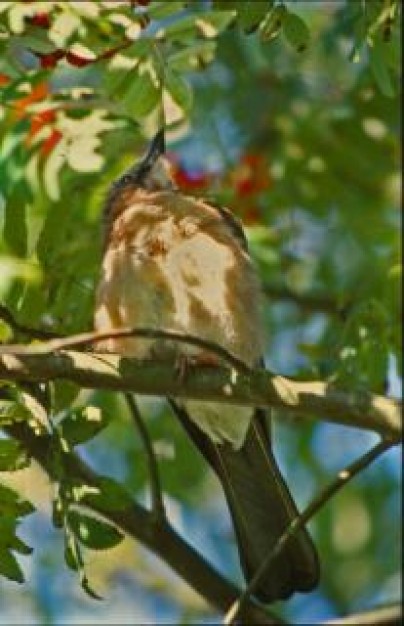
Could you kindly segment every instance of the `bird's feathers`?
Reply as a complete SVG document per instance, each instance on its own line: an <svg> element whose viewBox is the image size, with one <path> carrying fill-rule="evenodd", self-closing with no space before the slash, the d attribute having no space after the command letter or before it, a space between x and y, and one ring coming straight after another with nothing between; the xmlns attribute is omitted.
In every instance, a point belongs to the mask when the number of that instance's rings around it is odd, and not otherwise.
<svg viewBox="0 0 404 626"><path fill-rule="evenodd" d="M155 185L157 179L151 176L142 187L127 183L108 196L105 254L96 299L95 325L98 330L123 327L147 327L184 332L217 343L252 367L260 362L264 345L260 307L261 299L257 278L249 256L240 223L226 210L172 190L148 189L147 185ZM260 411L225 404L190 401L173 405L191 438L213 468L221 481L233 520L243 568L249 581L298 512L275 462ZM316 551L306 531L300 530L276 561L273 568L257 587L256 596L266 601L289 597L294 591L311 589L317 583L318 569ZM128 338L116 338L103 341L102 349L140 358L167 358L167 354L195 354L196 347L180 347L173 342Z"/></svg>
<svg viewBox="0 0 404 626"><path fill-rule="evenodd" d="M298 514L298 512L271 450L261 411L257 410L250 425L242 447L238 450L227 443L216 444L196 427L186 411L174 401L170 399L170 404L196 446L216 472L225 493L231 515L239 549L241 563L246 579L249 581L274 548L278 540ZM309 535L305 529L300 529L273 563L269 570L262 578L254 593L261 601L270 602L280 599L286 599L296 591L309 591L317 585L319 574L319 566L316 550Z"/></svg>

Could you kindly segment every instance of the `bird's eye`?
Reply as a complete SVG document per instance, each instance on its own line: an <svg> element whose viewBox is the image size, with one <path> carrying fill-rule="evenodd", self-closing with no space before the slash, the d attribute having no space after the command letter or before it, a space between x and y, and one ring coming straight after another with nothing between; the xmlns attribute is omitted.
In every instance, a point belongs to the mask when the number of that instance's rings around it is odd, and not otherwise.
<svg viewBox="0 0 404 626"><path fill-rule="evenodd" d="M129 184L132 180L132 177L129 175L125 175L120 179L120 183L123 185Z"/></svg>

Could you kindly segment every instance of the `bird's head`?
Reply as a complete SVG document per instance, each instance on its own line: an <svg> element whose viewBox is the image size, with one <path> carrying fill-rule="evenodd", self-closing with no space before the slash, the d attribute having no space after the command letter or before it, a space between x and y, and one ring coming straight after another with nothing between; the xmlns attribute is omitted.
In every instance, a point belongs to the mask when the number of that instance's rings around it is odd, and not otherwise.
<svg viewBox="0 0 404 626"><path fill-rule="evenodd" d="M135 165L131 167L118 179L111 186L107 195L103 217L107 233L111 224L123 207L121 201L126 194L127 190L131 190L142 189L150 191L156 191L173 190L176 188L172 174L172 167L165 155L165 138L164 129L160 129L151 142L148 151Z"/></svg>
<svg viewBox="0 0 404 626"><path fill-rule="evenodd" d="M174 184L171 172L171 165L165 155L165 140L164 129L160 129L150 144L148 151L140 161L130 168L113 184L117 189L128 186L133 187L139 187L147 190L154 191L169 189L173 188Z"/></svg>

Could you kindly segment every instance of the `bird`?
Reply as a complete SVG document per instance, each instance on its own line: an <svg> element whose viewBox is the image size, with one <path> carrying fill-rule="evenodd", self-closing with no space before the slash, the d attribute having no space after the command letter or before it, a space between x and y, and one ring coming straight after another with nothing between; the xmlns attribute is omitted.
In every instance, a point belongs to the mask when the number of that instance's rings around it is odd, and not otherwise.
<svg viewBox="0 0 404 626"><path fill-rule="evenodd" d="M104 241L100 277L96 289L94 323L96 331L106 332L122 328L147 327L192 335L222 347L252 368L262 366L265 340L260 282L250 254L241 222L230 210L203 198L184 194L176 186L169 161L165 154L165 133L163 127L156 134L144 156L112 184L107 193L103 213ZM242 569L248 584L294 519L298 516L298 510L275 459L267 416L262 409L200 400L180 400L170 398L170 403L186 432L221 483L232 521ZM260 601L267 603L288 599L294 592L309 592L317 586L319 578L319 557L314 543L305 527L301 527L276 558L271 569L260 578L253 595ZM181 344L160 336L156 339L118 336L104 339L97 347L106 351L142 359L194 359L196 363L209 363L209 352L198 346Z"/></svg>

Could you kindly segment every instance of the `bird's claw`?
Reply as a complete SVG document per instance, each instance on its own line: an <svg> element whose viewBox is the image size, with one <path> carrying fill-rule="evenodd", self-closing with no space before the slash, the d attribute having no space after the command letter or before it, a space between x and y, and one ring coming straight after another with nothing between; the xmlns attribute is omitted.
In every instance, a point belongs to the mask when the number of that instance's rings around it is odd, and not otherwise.
<svg viewBox="0 0 404 626"><path fill-rule="evenodd" d="M193 355L181 353L177 355L175 363L175 371L179 381L184 381L186 377L189 367L198 366L216 367L220 365L220 359L216 355L211 352L206 351L202 351Z"/></svg>

